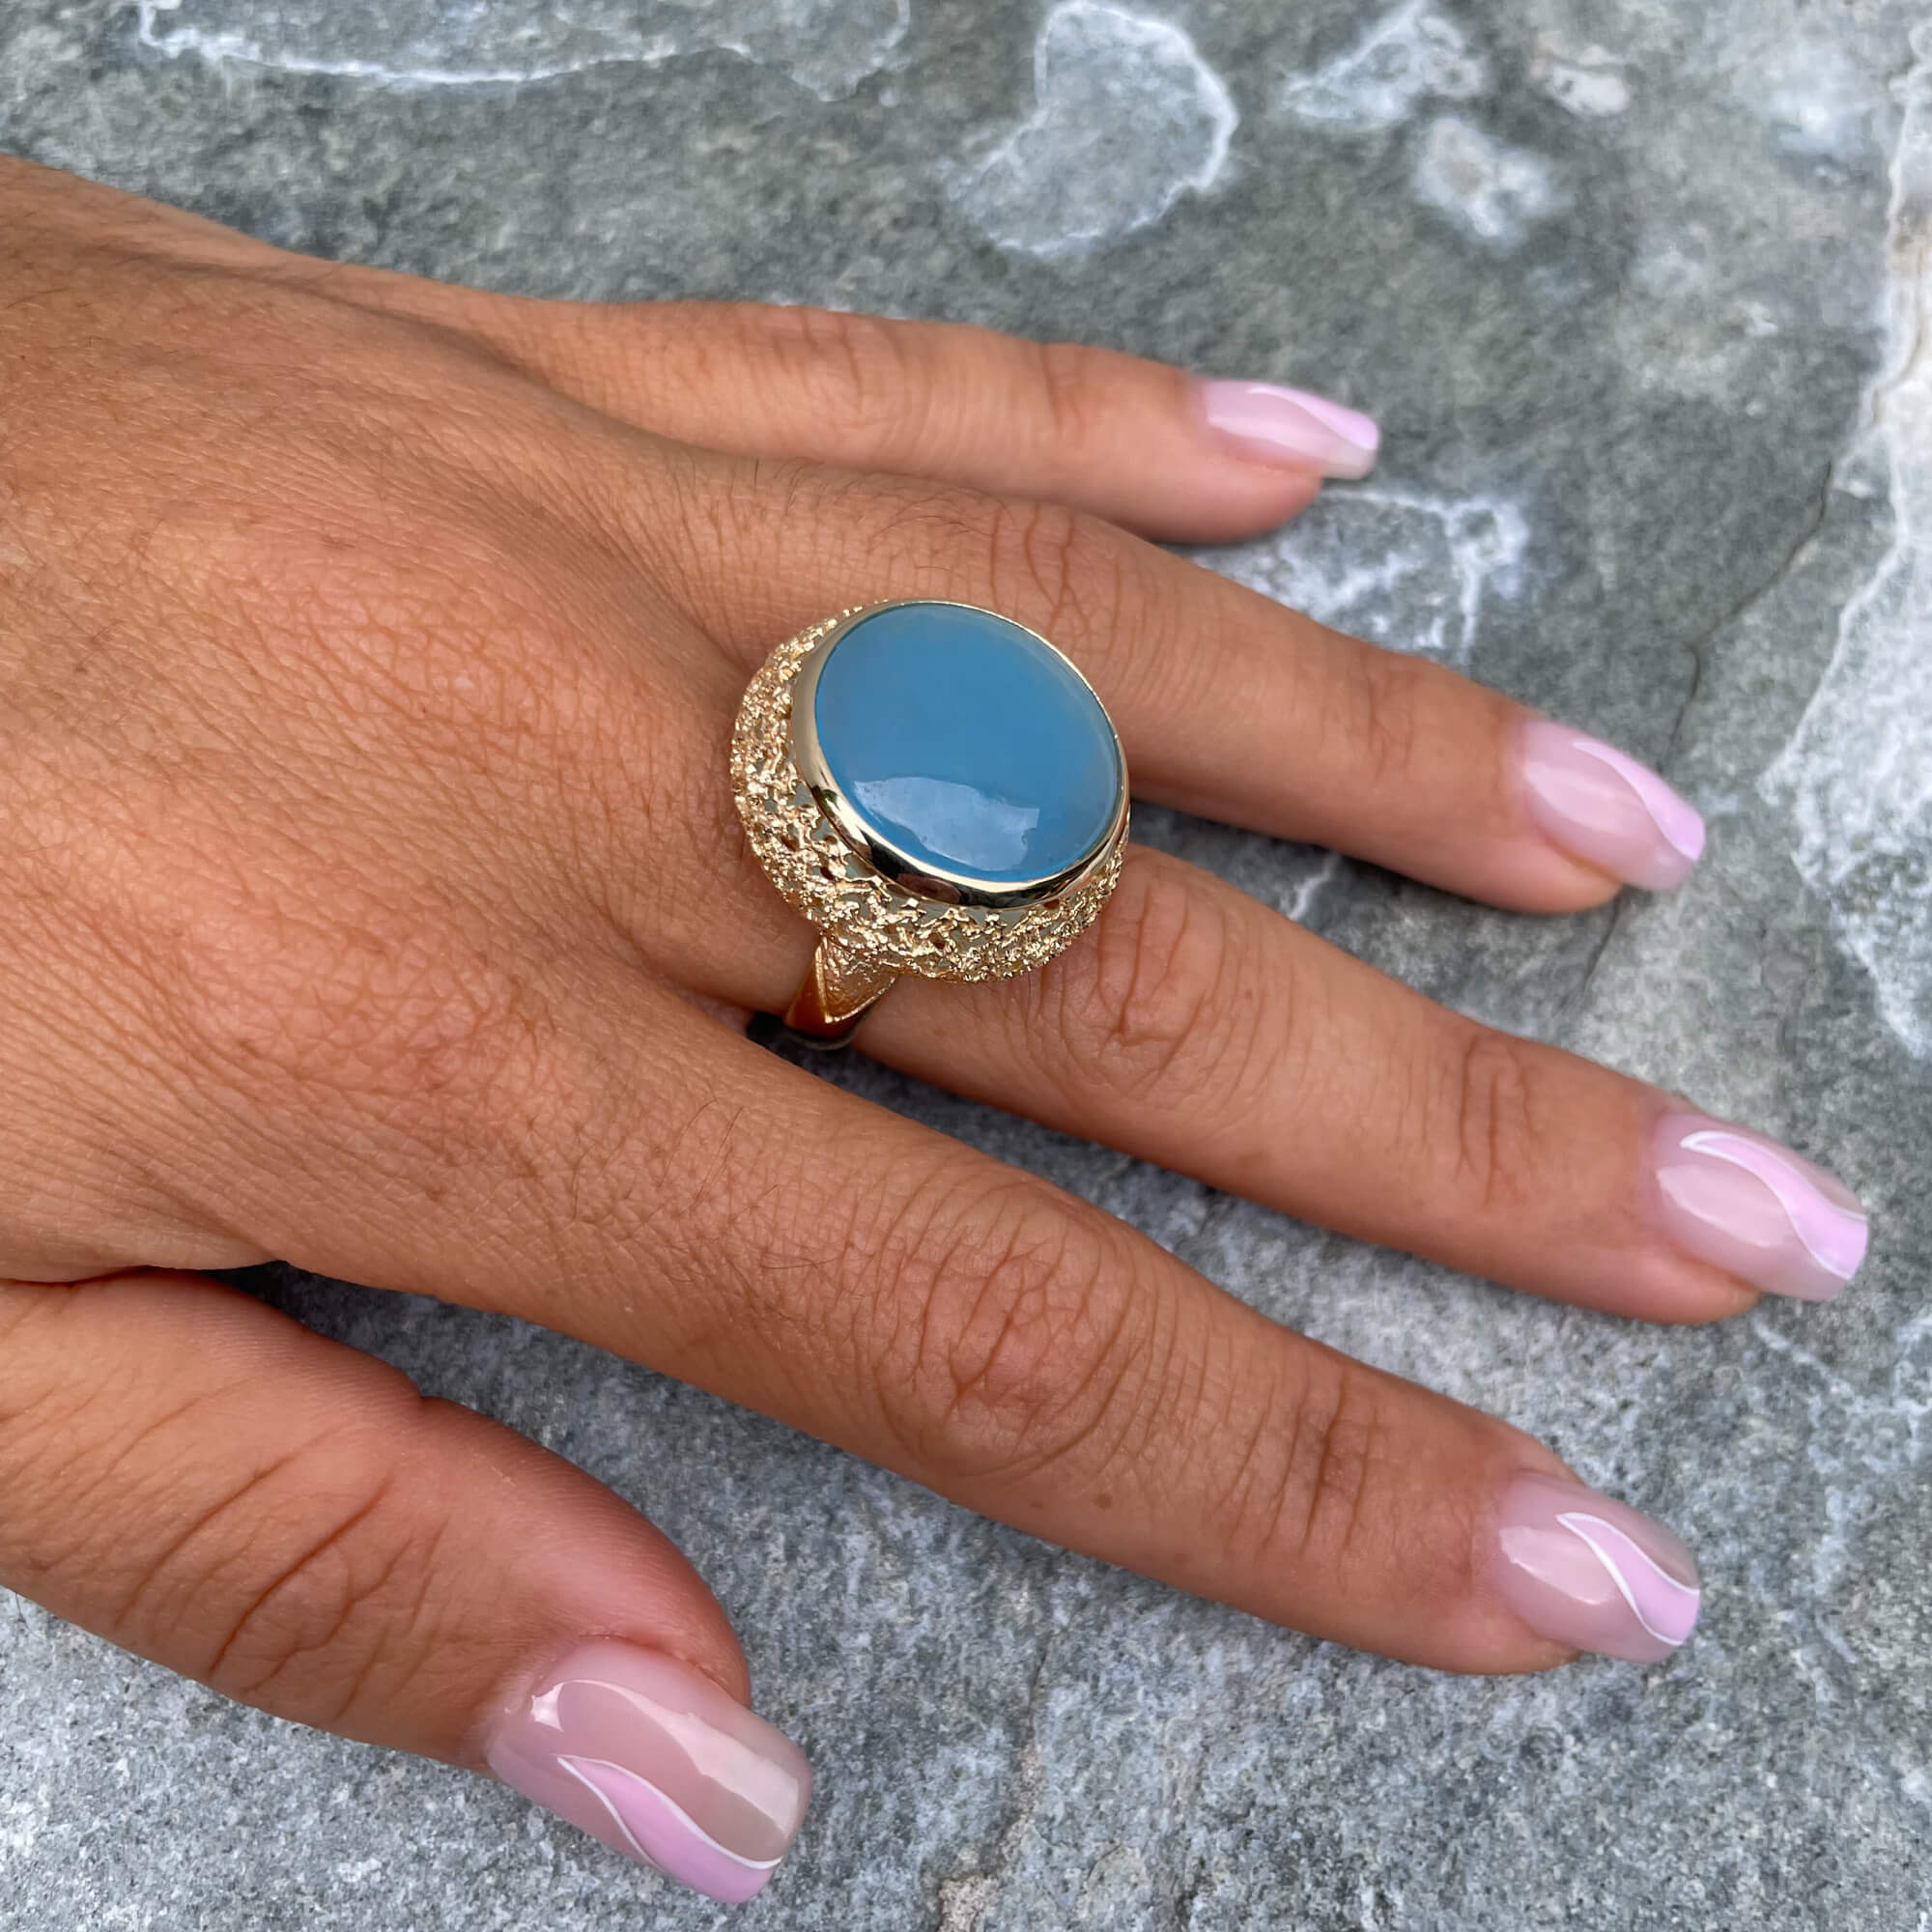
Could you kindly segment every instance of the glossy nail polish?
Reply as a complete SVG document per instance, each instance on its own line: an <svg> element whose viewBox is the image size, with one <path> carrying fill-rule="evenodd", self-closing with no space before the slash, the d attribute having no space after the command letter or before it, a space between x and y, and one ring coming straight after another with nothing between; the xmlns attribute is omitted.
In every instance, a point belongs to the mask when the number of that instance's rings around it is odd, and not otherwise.
<svg viewBox="0 0 1932 1932"><path fill-rule="evenodd" d="M1654 891L1681 884L1704 850L1705 825L1697 811L1656 774L1605 743L1551 721L1532 718L1520 730L1518 753L1524 798L1530 816L1547 838L1569 853L1630 884Z"/></svg>
<svg viewBox="0 0 1932 1932"><path fill-rule="evenodd" d="M1245 456L1337 478L1358 479L1374 468L1380 433L1372 418L1330 400L1303 391L1265 384L1232 381L1208 381L1195 385L1200 414L1210 430Z"/></svg>
<svg viewBox="0 0 1932 1932"><path fill-rule="evenodd" d="M1688 1549L1669 1530L1636 1511L1576 1483L1525 1472L1512 1480L1499 1502L1495 1556L1497 1588L1520 1618L1542 1636L1576 1648L1631 1662L1653 1662L1668 1657L1690 1637L1698 1614L1701 1597L1697 1569Z"/></svg>
<svg viewBox="0 0 1932 1932"><path fill-rule="evenodd" d="M501 1781L628 1856L723 1903L743 1903L761 1891L799 1829L810 1797L810 1770L798 1747L703 1675L665 1654L613 1640L582 1644L500 1716L485 1748L490 1768Z"/></svg>
<svg viewBox="0 0 1932 1932"><path fill-rule="evenodd" d="M1679 1113L1661 1121L1653 1137L1653 1155L1660 1213L1669 1236L1683 1250L1739 1277L1763 1292L1811 1300L1827 1300L1844 1290L1863 1261L1868 1239L1868 1222L1856 1197L1826 1172L1767 1139L1704 1116Z"/></svg>

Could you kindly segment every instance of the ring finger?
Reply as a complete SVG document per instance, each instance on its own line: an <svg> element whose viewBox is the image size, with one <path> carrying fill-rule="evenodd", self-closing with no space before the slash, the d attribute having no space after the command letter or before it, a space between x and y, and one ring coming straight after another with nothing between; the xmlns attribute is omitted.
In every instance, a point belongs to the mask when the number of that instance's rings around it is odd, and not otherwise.
<svg viewBox="0 0 1932 1932"><path fill-rule="evenodd" d="M1622 753L1427 660L1353 639L1091 516L1030 500L930 484L708 458L694 462L681 526L715 535L666 556L660 501L639 502L652 567L674 572L688 607L747 675L779 639L837 609L894 598L946 597L996 609L1052 639L1095 684L1121 732L1138 796L1270 834L1328 846L1461 894L1515 909L1558 912L1600 903L1623 882L1658 889L1681 882L1703 846L1702 820L1662 781Z"/></svg>

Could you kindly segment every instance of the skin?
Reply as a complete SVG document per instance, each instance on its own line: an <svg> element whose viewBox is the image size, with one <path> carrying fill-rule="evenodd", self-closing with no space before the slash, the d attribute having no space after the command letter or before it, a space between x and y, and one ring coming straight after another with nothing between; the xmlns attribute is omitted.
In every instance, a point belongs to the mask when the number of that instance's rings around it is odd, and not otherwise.
<svg viewBox="0 0 1932 1932"><path fill-rule="evenodd" d="M801 1073L742 1037L746 1012L784 1006L812 943L749 858L724 775L738 695L774 642L849 604L923 594L989 604L1054 638L1108 702L1143 797L1360 857L1525 913L1594 906L1616 887L1548 841L1523 813L1507 756L1519 707L1435 666L1350 641L1146 542L1235 539L1277 524L1312 499L1315 477L1232 456L1198 425L1181 373L1103 351L1022 344L966 328L745 306L583 307L504 298L291 256L184 215L18 162L0 163L0 1581L128 1647L281 1716L470 1767L504 1690L586 1636L666 1649L747 1697L741 1652L705 1586L662 1535L578 1469L194 1271L268 1260L538 1321L779 1417L1013 1524L1292 1627L1435 1667L1505 1673L1563 1661L1496 1597L1481 1559L1501 1487L1561 1463L1519 1431L1279 1328L1090 1205ZM1317 1221L1544 1294L1648 1320L1701 1322L1750 1305L1744 1287L1670 1248L1644 1206L1645 1135L1675 1100L1581 1060L1446 1013L1201 870L1139 848L1096 928L1044 972L984 986L903 982L865 1027L863 1050L918 1075Z"/></svg>

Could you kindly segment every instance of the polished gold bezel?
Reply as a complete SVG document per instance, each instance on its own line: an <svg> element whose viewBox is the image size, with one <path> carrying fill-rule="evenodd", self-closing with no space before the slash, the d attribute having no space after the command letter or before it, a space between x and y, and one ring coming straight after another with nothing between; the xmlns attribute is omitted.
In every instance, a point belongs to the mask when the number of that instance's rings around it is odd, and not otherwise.
<svg viewBox="0 0 1932 1932"><path fill-rule="evenodd" d="M876 604L850 609L807 629L776 648L749 684L735 724L732 751L733 794L753 850L781 894L829 937L864 960L892 971L972 981L1025 972L1046 963L1092 923L1118 880L1128 825L1124 757L1121 802L1114 825L1100 846L1068 873L1000 889L936 872L870 838L832 785L809 721L809 692L802 673L823 662L823 654L857 619L895 606Z"/></svg>

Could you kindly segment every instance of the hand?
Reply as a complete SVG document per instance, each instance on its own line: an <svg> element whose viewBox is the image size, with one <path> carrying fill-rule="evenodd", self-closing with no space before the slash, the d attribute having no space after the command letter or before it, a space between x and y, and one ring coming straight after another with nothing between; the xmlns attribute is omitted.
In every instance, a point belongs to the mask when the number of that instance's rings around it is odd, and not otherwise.
<svg viewBox="0 0 1932 1932"><path fill-rule="evenodd" d="M799 1752L749 1712L744 1663L721 1609L668 1542L582 1472L194 1271L270 1259L536 1320L780 1417L1017 1525L1300 1630L1451 1670L1534 1670L1587 1647L1656 1659L1690 1633L1696 1577L1680 1545L1507 1426L1279 1329L1104 1213L801 1072L742 1037L743 1011L783 1007L812 946L745 850L725 767L737 696L773 643L852 603L928 593L997 607L1067 649L1109 703L1144 797L1346 851L1501 906L1558 913L1683 877L1702 837L1693 812L1641 767L1439 668L1344 639L1141 540L1228 540L1279 522L1363 456L1289 399L1089 350L1043 350L964 329L752 307L588 308L507 299L308 260L21 163L1 166L0 977L0 1580L118 1642L279 1715L501 1776L605 1837L724 1897L755 1891L800 1823L810 1779ZM972 987L905 980L865 1025L865 1050L913 1073L1311 1219L1548 1295L1654 1321L1706 1321L1772 1292L1834 1293L1863 1251L1857 1204L1798 1157L1606 1069L1439 1010L1199 869L1137 848L1098 925L1043 973Z"/></svg>

